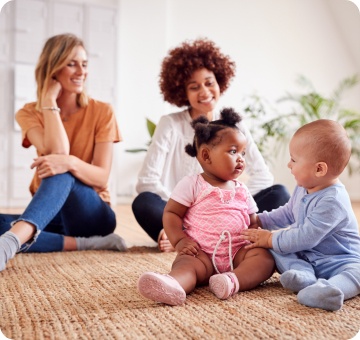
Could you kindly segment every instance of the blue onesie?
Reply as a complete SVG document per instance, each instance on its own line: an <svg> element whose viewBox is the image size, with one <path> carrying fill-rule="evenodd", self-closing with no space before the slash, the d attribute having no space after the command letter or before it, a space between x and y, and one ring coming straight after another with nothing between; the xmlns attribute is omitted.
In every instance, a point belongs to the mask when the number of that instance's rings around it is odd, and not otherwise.
<svg viewBox="0 0 360 340"><path fill-rule="evenodd" d="M295 292L299 292L298 297L299 302L308 306L332 310L337 310L341 308L343 301L360 294L360 239L357 221L347 192L343 184L339 183L314 193L308 195L305 188L296 187L292 196L287 204L270 212L266 211L258 215L261 221L263 229L274 231L272 238L273 247L271 251L275 259L278 271L282 274L280 280L283 286Z"/></svg>

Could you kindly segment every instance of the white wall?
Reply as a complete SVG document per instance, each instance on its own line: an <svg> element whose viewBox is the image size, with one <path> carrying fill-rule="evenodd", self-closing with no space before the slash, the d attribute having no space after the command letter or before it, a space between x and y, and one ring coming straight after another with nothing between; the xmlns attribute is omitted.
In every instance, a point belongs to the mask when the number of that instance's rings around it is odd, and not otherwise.
<svg viewBox="0 0 360 340"><path fill-rule="evenodd" d="M167 51L187 39L192 39L203 36L212 39L222 48L224 53L228 54L237 62L237 75L231 86L221 99L219 107L232 105L239 111L243 106L243 98L255 91L273 101L281 96L287 91L296 91L295 81L298 74L307 76L319 91L327 94L345 77L360 72L360 17L358 8L349 0L130 0L88 0L92 3L119 7L119 24L118 65L117 69L118 89L116 106L120 128L125 140L116 146L115 168L114 173L117 177L117 190L119 199L130 200L135 193L136 178L145 154L128 154L124 149L144 146L149 139L145 124L146 116L157 122L162 115L178 109L163 102L159 92L158 79L161 62ZM277 182L285 183L291 191L295 182L286 167L288 157L285 155L277 161L273 171ZM353 199L360 200L360 175L349 178L345 176L344 181ZM344 106L360 111L360 95L358 86L344 101ZM80 2L83 0L63 0L67 2ZM1 7L7 0L0 0Z"/></svg>
<svg viewBox="0 0 360 340"><path fill-rule="evenodd" d="M187 39L207 37L213 40L222 48L223 52L231 56L237 62L237 75L231 86L221 99L219 107L232 106L239 110L244 107L243 98L256 91L273 102L287 92L299 90L295 82L298 75L306 75L320 92L328 95L343 78L360 72L360 21L359 10L353 3L345 0L171 0L120 0L120 32L119 117L120 127L124 135L117 170L119 176L118 191L120 195L135 194L134 187L144 154L127 154L124 149L142 146L149 140L145 124L145 116L157 122L161 115L177 110L163 103L159 93L158 78L161 61L167 50ZM276 182L283 182L291 191L295 184L286 166L288 157L285 153L272 169L274 173ZM353 199L360 199L360 176L354 176L350 179L345 177L344 181ZM344 101L344 106L360 111L359 85Z"/></svg>
<svg viewBox="0 0 360 340"><path fill-rule="evenodd" d="M117 159L118 187L118 197L135 195L135 184L138 172L145 154L130 154L124 151L129 148L145 147L150 138L147 133L145 116L157 122L160 116L164 113L164 103L160 96L157 82L160 63L167 50L166 39L166 31L167 13L166 0L154 0L150 1L138 0L120 0L119 19L119 76L118 120L124 141L120 146L120 153Z"/></svg>

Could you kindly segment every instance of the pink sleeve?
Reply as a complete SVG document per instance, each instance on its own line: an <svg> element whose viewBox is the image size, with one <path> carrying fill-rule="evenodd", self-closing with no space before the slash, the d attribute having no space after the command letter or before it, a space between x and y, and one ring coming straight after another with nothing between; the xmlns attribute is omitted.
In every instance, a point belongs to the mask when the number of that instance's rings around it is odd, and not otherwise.
<svg viewBox="0 0 360 340"><path fill-rule="evenodd" d="M246 188L248 199L247 197L248 213L249 215L253 214L257 212L258 212L258 208L256 203L253 197L250 192L246 186L243 186Z"/></svg>
<svg viewBox="0 0 360 340"><path fill-rule="evenodd" d="M196 191L197 186L196 186L198 174L194 176L186 176L178 182L173 191L170 197L170 198L179 203L187 207L190 207L195 200L196 196Z"/></svg>

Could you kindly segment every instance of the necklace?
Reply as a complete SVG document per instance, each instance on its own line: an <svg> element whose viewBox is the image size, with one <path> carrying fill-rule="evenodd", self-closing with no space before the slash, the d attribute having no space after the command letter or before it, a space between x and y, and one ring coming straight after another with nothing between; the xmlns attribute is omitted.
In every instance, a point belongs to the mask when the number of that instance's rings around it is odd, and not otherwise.
<svg viewBox="0 0 360 340"><path fill-rule="evenodd" d="M62 115L61 113L61 118L62 122L68 122L75 113L78 112L79 109L77 107L76 109L69 112L65 115Z"/></svg>

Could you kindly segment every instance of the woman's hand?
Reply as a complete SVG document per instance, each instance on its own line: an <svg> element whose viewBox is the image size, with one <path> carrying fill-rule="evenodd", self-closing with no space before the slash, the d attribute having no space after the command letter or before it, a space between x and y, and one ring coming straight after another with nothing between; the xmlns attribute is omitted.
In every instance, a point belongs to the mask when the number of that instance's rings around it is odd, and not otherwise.
<svg viewBox="0 0 360 340"><path fill-rule="evenodd" d="M41 156L35 159L31 166L31 169L37 168L37 173L39 178L44 178L49 177L69 171L69 164L71 156L67 155L49 154L51 155Z"/></svg>
<svg viewBox="0 0 360 340"><path fill-rule="evenodd" d="M266 248L272 248L272 234L270 231L262 229L248 229L242 231L240 236L238 237L242 240L246 240L251 242L251 244L245 246L245 249L249 249L257 247Z"/></svg>
<svg viewBox="0 0 360 340"><path fill-rule="evenodd" d="M198 255L199 245L194 241L188 237L185 237L179 240L175 246L175 250L179 253L178 254L186 255L197 256Z"/></svg>
<svg viewBox="0 0 360 340"><path fill-rule="evenodd" d="M47 105L48 101L50 106L52 106L53 105L49 103L51 102L52 103L56 102L56 99L61 96L62 88L60 82L53 78L49 83L48 87L43 91L42 99L41 101L43 106L47 106L48 104Z"/></svg>

